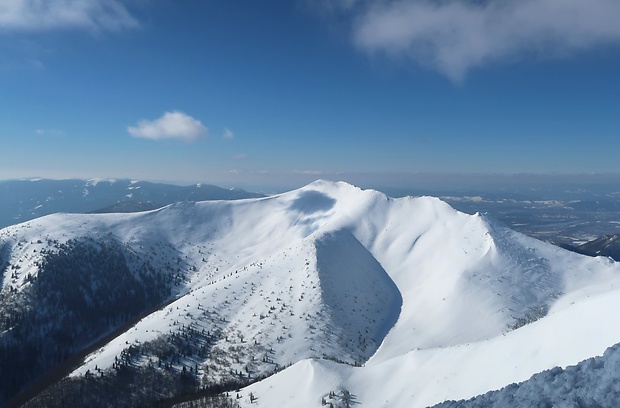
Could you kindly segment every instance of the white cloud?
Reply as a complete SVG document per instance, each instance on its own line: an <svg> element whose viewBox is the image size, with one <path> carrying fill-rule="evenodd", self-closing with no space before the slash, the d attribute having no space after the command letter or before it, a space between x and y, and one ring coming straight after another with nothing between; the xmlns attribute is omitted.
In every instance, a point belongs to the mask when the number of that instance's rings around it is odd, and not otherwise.
<svg viewBox="0 0 620 408"><path fill-rule="evenodd" d="M167 139L179 139L189 141L195 140L208 134L207 128L203 126L201 122L186 114L178 111L164 113L162 117L152 121L144 120L139 121L137 125L128 127L127 130L133 137L150 139L154 140Z"/></svg>
<svg viewBox="0 0 620 408"><path fill-rule="evenodd" d="M137 27L139 23L119 0L0 0L0 30L41 31L56 29L84 29L96 31L116 31Z"/></svg>
<svg viewBox="0 0 620 408"><path fill-rule="evenodd" d="M461 80L470 69L498 62L509 62L526 57L546 58L562 56L601 45L620 43L620 1L615 0L399 0L336 0L341 6L338 10L352 22L354 43L361 49L371 53L384 53L391 56L409 58L417 64L438 70L456 82Z"/></svg>
<svg viewBox="0 0 620 408"><path fill-rule="evenodd" d="M233 132L229 129L228 128L224 128L223 137L225 139L233 139L235 136Z"/></svg>

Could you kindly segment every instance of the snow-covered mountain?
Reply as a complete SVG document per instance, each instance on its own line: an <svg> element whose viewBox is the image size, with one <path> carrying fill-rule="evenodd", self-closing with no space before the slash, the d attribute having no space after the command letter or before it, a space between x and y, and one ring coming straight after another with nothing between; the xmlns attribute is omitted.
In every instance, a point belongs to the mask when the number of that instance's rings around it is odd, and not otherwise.
<svg viewBox="0 0 620 408"><path fill-rule="evenodd" d="M0 228L57 212L85 213L90 212L130 212L154 209L176 202L250 198L260 196L259 194L251 193L238 189L224 189L213 185L201 184L182 186L121 179L97 179L85 180L73 179L61 180L39 179L28 179L24 180L0 180Z"/></svg>
<svg viewBox="0 0 620 408"><path fill-rule="evenodd" d="M29 384L70 355L88 354L55 372L56 377L70 376L43 391L31 404L53 406L56 399L93 407L103 400L114 405L188 400L223 390L235 390L252 381L263 379L235 393L235 404L268 407L285 406L314 407L329 403L336 406L350 400L369 407L414 407L467 398L523 380L552 367L570 365L599 354L620 340L620 328L610 311L620 306L620 266L608 259L582 256L516 233L485 216L460 213L438 199L428 197L392 199L376 191L359 189L346 183L318 181L298 190L267 198L174 204L155 211L130 214L52 215L0 230L0 267L4 271L0 301L0 339L6 352L0 358L34 368L16 379L16 373L0 372L5 399L15 387ZM159 386L146 392L126 379L147 378Z"/></svg>

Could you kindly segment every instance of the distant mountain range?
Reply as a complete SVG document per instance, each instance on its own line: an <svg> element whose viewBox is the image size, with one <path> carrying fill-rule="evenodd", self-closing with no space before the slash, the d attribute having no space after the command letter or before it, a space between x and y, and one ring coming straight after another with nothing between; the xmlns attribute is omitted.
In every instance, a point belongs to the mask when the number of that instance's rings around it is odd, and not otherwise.
<svg viewBox="0 0 620 408"><path fill-rule="evenodd" d="M572 365L601 353L620 341L620 328L612 311L620 308L620 265L608 259L583 256L517 233L487 216L462 214L437 198L427 197L393 199L375 190L362 190L349 184L318 181L300 189L274 196L235 201L180 202L154 211L126 214L54 214L0 230L0 405L33 407L97 406L190 406L213 406L282 407L353 406L413 408L469 398L519 382L552 367ZM604 380L618 382L617 372Z"/></svg>
<svg viewBox="0 0 620 408"><path fill-rule="evenodd" d="M560 245L561 247L578 253L590 256L603 256L612 258L616 261L620 261L620 235L615 234L613 235L607 235L582 244L577 246L573 245L565 244Z"/></svg>
<svg viewBox="0 0 620 408"><path fill-rule="evenodd" d="M213 185L201 184L184 186L127 180L84 180L74 179L64 180L33 179L29 180L16 180L0 181L0 228L57 212L79 213L98 212L134 212L154 209L173 203L183 201L230 200L261 197L263 195L247 192L240 189L224 189Z"/></svg>

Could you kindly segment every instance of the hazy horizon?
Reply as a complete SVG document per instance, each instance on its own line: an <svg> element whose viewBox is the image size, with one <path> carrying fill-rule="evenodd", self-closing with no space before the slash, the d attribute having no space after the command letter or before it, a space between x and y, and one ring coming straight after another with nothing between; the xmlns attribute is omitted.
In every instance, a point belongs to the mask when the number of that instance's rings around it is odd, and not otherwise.
<svg viewBox="0 0 620 408"><path fill-rule="evenodd" d="M0 183L4 182L30 180L96 180L100 181L119 180L132 180L186 187L201 184L212 185L226 189L240 189L250 192L266 194L277 194L301 188L317 180L340 181L346 182L364 189L373 189L378 190L392 197L427 195L442 197L453 195L460 196L471 194L490 194L495 197L503 195L507 199L517 194L524 197L537 198L576 199L597 194L612 194L620 195L620 174L568 174L564 175L524 174L386 174L380 175L342 174L340 175L305 175L294 182L277 178L265 178L261 181L241 183L237 182L219 182L207 180L176 181L148 179L139 179L128 177L100 177L88 178L70 177L60 178L28 177L0 179Z"/></svg>

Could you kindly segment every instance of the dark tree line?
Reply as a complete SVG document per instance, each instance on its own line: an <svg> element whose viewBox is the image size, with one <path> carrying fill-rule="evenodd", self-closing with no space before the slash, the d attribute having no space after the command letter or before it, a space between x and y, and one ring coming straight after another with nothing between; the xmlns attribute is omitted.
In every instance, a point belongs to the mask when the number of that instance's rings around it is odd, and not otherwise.
<svg viewBox="0 0 620 408"><path fill-rule="evenodd" d="M48 408L81 407L95 408L112 406L117 407L194 407L235 408L239 406L233 398L229 398L226 394L233 393L254 382L261 380L274 373L270 373L251 379L230 380L215 384L201 385L196 375L188 370L162 369L150 365L142 366L122 365L113 370L97 371L78 377L68 377L48 388L25 404L23 408L37 408L43 406Z"/></svg>
<svg viewBox="0 0 620 408"><path fill-rule="evenodd" d="M237 393L241 388L270 376L285 367L279 367L272 371L250 377L246 374L234 376L216 383L206 382L200 378L199 361L208 358L211 347L223 336L221 332L211 332L195 329L191 325L183 327L181 331L161 336L149 342L131 344L116 357L111 369L104 370L97 368L83 376L65 378L46 389L27 403L24 407L64 407L68 406L96 408L101 407L190 407L235 408L239 406L234 397L230 398L224 393Z"/></svg>
<svg viewBox="0 0 620 408"><path fill-rule="evenodd" d="M132 273L126 262L127 249L110 237L98 241L88 238L70 240L64 244L55 243L55 250L45 252L36 277L29 277L26 286L19 291L6 288L0 293L0 366L0 404L24 389L35 380L72 355L146 310L160 304L170 296L171 288L167 273L157 270L146 261Z"/></svg>

